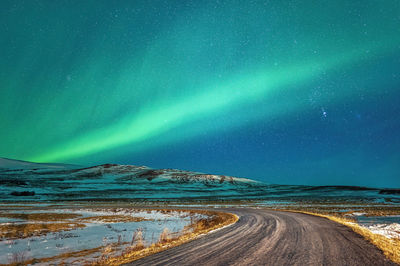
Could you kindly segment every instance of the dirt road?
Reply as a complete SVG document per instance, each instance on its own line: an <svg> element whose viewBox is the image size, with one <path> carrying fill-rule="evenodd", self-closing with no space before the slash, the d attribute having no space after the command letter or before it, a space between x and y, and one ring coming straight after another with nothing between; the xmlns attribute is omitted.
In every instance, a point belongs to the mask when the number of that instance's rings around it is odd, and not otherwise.
<svg viewBox="0 0 400 266"><path fill-rule="evenodd" d="M226 211L239 215L240 219L236 224L212 233L190 242L136 261L127 265L193 265L197 266L206 265L326 265L397 265L385 258L381 251L348 228L327 219L304 214L255 209L231 209Z"/></svg>

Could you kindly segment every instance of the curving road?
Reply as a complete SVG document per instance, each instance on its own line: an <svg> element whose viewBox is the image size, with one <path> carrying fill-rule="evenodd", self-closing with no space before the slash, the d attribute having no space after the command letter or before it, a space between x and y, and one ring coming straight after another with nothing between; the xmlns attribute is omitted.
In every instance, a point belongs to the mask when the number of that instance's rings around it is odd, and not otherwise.
<svg viewBox="0 0 400 266"><path fill-rule="evenodd" d="M235 224L182 245L133 262L128 265L231 265L364 265L397 265L385 258L381 251L348 228L327 219L299 213L284 212L255 209L227 209L227 211L237 214L241 219Z"/></svg>

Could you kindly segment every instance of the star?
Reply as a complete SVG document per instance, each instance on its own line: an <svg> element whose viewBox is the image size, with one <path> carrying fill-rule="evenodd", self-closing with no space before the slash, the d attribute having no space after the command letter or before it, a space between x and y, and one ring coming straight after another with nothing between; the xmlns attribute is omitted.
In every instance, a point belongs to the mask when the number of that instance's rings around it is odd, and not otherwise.
<svg viewBox="0 0 400 266"><path fill-rule="evenodd" d="M327 113L324 107L322 107L322 109L321 107L322 115L325 119L327 117Z"/></svg>

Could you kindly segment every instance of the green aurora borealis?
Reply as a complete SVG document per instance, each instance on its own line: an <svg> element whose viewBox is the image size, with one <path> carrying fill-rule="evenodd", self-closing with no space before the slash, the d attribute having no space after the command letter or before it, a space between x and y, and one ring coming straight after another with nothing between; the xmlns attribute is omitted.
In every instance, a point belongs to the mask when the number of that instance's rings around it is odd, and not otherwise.
<svg viewBox="0 0 400 266"><path fill-rule="evenodd" d="M39 162L63 162L85 164L113 162L185 169L253 178L274 183L299 184L332 184L400 187L400 117L400 1L362 1L17 1L1 2L0 123L0 156Z"/></svg>

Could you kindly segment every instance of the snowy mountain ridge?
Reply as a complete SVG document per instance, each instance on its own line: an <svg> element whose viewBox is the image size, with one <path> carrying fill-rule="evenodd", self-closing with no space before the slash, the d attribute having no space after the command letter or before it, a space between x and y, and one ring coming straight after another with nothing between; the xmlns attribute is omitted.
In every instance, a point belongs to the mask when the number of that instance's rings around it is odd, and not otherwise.
<svg viewBox="0 0 400 266"><path fill-rule="evenodd" d="M35 199L72 199L94 199L98 200L105 199L144 199L211 198L222 197L226 198L259 195L264 192L263 188L266 184L248 179L219 175L215 175L172 169L154 169L144 166L106 164L82 168L76 168L65 165L52 165L15 161L6 159L0 162L0 185L1 189L0 197L6 199L15 196L31 197ZM19 163L21 167L17 168Z"/></svg>

